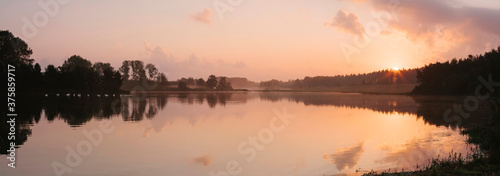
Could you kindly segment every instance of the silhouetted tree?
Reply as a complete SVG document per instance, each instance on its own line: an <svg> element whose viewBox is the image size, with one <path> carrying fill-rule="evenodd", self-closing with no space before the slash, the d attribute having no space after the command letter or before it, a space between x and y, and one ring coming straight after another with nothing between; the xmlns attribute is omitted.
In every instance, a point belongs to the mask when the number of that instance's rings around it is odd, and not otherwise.
<svg viewBox="0 0 500 176"><path fill-rule="evenodd" d="M2 72L6 72L7 64L11 64L17 66L21 64L31 64L34 60L30 58L32 51L28 46L26 42L19 38L14 36L11 32L7 31L0 31L0 64Z"/></svg>
<svg viewBox="0 0 500 176"><path fill-rule="evenodd" d="M60 88L60 74L57 68L53 65L48 65L45 70L43 77L44 86L43 84L44 89L50 91L54 91Z"/></svg>
<svg viewBox="0 0 500 176"><path fill-rule="evenodd" d="M205 81L201 78L200 78L196 80L196 86L199 87L205 87Z"/></svg>
<svg viewBox="0 0 500 176"><path fill-rule="evenodd" d="M41 69L38 64L34 64L34 60L30 58L32 51L28 46L26 42L19 38L14 36L11 32L7 31L0 31L0 70L2 71L2 75L7 75L7 70L9 64L15 67L15 76L16 92L36 92L40 90L41 86ZM0 81L3 85L7 85L7 79L3 79Z"/></svg>
<svg viewBox="0 0 500 176"><path fill-rule="evenodd" d="M473 94L477 91L486 91L484 90L476 90L477 86L482 84L479 78L481 76L484 80L489 80L491 75L491 79L494 83L500 80L500 52L499 54L500 46L498 49L487 52L483 55L474 56L470 55L464 59L454 59L443 63L439 62L427 65L422 69L417 71L417 78L420 85L416 86L412 92L416 94L436 94L459 95ZM482 94L486 92L478 92Z"/></svg>
<svg viewBox="0 0 500 176"><path fill-rule="evenodd" d="M130 66L129 61L126 60L122 62L122 66L119 69L119 70L123 76L123 80L125 81L129 80L130 76Z"/></svg>
<svg viewBox="0 0 500 176"><path fill-rule="evenodd" d="M233 90L233 89L230 83L226 81L226 77L221 77L218 85L217 86L217 90Z"/></svg>
<svg viewBox="0 0 500 176"><path fill-rule="evenodd" d="M157 82L161 83L159 84L161 85L165 85L169 82L168 81L164 73L159 73L158 75Z"/></svg>
<svg viewBox="0 0 500 176"><path fill-rule="evenodd" d="M188 88L188 87L186 83L182 81L179 81L178 84L178 89L183 90L189 89Z"/></svg>
<svg viewBox="0 0 500 176"><path fill-rule="evenodd" d="M65 89L76 91L94 91L98 84L98 79L95 77L99 76L94 73L96 72L92 72L92 65L90 61L83 58L77 55L73 55L64 62L60 69L62 76L62 82Z"/></svg>
<svg viewBox="0 0 500 176"><path fill-rule="evenodd" d="M217 79L215 75L210 75L205 84L207 88L211 89L215 89L217 87L218 83Z"/></svg>
<svg viewBox="0 0 500 176"><path fill-rule="evenodd" d="M150 63L146 65L146 69L148 73L149 79L152 80L156 80L159 73L158 74L158 69L152 64Z"/></svg>
<svg viewBox="0 0 500 176"><path fill-rule="evenodd" d="M130 66L131 64L132 72L132 79L135 80L141 80L146 79L146 72L144 68L144 63L142 61L138 60L134 60L129 62Z"/></svg>

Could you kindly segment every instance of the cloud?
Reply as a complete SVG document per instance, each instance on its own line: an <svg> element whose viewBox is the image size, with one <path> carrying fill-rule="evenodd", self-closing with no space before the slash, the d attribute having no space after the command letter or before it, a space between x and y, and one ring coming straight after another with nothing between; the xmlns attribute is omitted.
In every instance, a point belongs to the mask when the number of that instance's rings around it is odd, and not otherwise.
<svg viewBox="0 0 500 176"><path fill-rule="evenodd" d="M408 1L401 1L394 10L388 8L388 2L384 0L371 0L374 10L380 11L385 10L393 14L397 18L392 18L388 20L388 33L402 33L411 41L428 53L449 59L453 57L464 57L469 54L478 53L478 54L496 47L500 42L500 23L497 22L500 15L500 9L492 9L466 6L462 4L458 4L458 1L438 1L430 0Z"/></svg>
<svg viewBox="0 0 500 176"><path fill-rule="evenodd" d="M202 166L207 166L211 165L212 161L212 157L209 155L203 155L205 156L201 156L190 159L190 163L199 164L204 165Z"/></svg>
<svg viewBox="0 0 500 176"><path fill-rule="evenodd" d="M191 55L184 59L179 58L169 52L161 46L153 47L147 42L144 42L144 48L142 52L145 56L144 63L151 63L157 66L158 69L162 72L164 72L169 80L176 79L183 77L189 77L202 78L206 79L209 75L214 74L218 76L241 76L248 68L245 62L236 60L231 62L221 59L215 59L209 60L205 58L200 57L195 54L191 54Z"/></svg>
<svg viewBox="0 0 500 176"><path fill-rule="evenodd" d="M336 165L336 168L340 171L344 170L345 169L351 169L355 167L353 166L356 166L360 159L364 151L363 143L360 143L353 147L349 148L343 148L337 149L335 153L333 154L328 154L323 156L324 159L328 159L331 163Z"/></svg>
<svg viewBox="0 0 500 176"><path fill-rule="evenodd" d="M190 18L196 20L196 21L204 23L209 24L211 23L212 13L212 11L210 9L206 8L201 12L190 15Z"/></svg>
<svg viewBox="0 0 500 176"><path fill-rule="evenodd" d="M359 21L357 16L355 14L351 13L346 13L345 11L341 10L335 15L337 16L333 17L331 21L325 23L325 26L332 26L339 30L359 36L360 38L364 38L363 37L365 30L363 26Z"/></svg>
<svg viewBox="0 0 500 176"><path fill-rule="evenodd" d="M150 58L154 60L164 60L162 59L172 60L172 55L166 52L163 48L158 46L154 48L150 46L150 45L148 42L144 42L145 51L147 55L150 55Z"/></svg>

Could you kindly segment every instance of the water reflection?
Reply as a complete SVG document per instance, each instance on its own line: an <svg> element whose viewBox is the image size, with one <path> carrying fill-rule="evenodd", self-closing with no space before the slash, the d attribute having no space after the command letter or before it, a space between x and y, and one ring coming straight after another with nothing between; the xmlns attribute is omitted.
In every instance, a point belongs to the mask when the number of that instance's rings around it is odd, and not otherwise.
<svg viewBox="0 0 500 176"><path fill-rule="evenodd" d="M352 147L346 148L338 148L334 154L328 154L323 156L324 159L328 159L333 164L335 164L336 168L340 171L344 170L345 169L353 169L358 163L361 157L361 156L364 152L364 148L363 142Z"/></svg>
<svg viewBox="0 0 500 176"><path fill-rule="evenodd" d="M224 106L228 103L234 104L246 102L256 98L261 100L274 102L283 101L302 103L307 106L331 106L362 109L367 109L386 114L394 113L415 115L432 125L456 128L456 123L443 121L443 114L446 110L463 101L464 97L438 97L387 95L373 95L326 93L206 93L174 93L170 94L160 93L151 93L144 97L138 95L134 96L110 97L67 97L63 96L37 97L31 97L25 100L21 99L17 105L17 110L23 114L18 118L16 144L22 145L31 134L30 125L37 124L43 113L49 122L59 119L74 127L78 127L93 119L108 119L114 115L120 115L124 121L141 121L145 118L150 119L154 118L158 112L166 107L168 101L174 99L182 104L206 104L211 108L218 106ZM462 126L466 127L486 120L490 117L486 100L481 105L482 109L472 112L472 118L463 119ZM1 154L6 154L4 148L8 144L3 135L0 139L2 143ZM7 124L2 123L2 135L8 132Z"/></svg>
<svg viewBox="0 0 500 176"><path fill-rule="evenodd" d="M191 159L191 163L198 164L200 164L204 166L209 166L212 162L212 156L208 155L204 155L202 156L196 157Z"/></svg>
<svg viewBox="0 0 500 176"><path fill-rule="evenodd" d="M48 123L62 123L75 131L90 125L95 120L108 120L119 121L117 135L110 139L115 139L124 136L120 143L114 142L113 147L141 150L147 145L150 156L160 158L157 164L181 161L188 165L176 165L171 168L183 168L192 167L216 169L225 165L226 158L236 159L242 156L235 151L239 143L260 128L267 126L272 115L272 106L287 107L299 117L280 137L274 137L278 140L267 146L273 153L259 154L260 162L277 160L281 162L250 164L244 168L248 170L257 170L264 165L271 167L284 167L298 175L323 174L332 174L340 172L351 172L357 168L411 168L416 163L425 163L430 158L446 154L453 149L458 149L463 152L463 138L457 132L444 127L457 128L456 124L444 121L443 112L464 100L462 97L415 97L396 95L370 95L327 93L266 93L243 92L239 93L152 93L145 96L141 95L100 97L31 97L27 99L19 99L17 107L21 115L17 120L16 145L24 146L38 124L45 127L42 131L61 130L43 123L45 118ZM473 113L474 118L465 119L461 127L466 127L470 124L477 123L489 116L486 110L482 109ZM101 149L107 153L101 155L119 158L123 155L134 155L127 152L114 156L119 150L109 149ZM0 137L2 154L6 154L9 141L2 135ZM8 133L6 124L2 122L2 134ZM177 173L183 175L205 174L209 171L201 169L204 173L189 174ZM169 151L168 157L155 156L159 154L165 154ZM33 138L36 145L41 139ZM264 170L260 173L256 172L252 175L265 174ZM189 152L188 156L180 155ZM337 172L330 171L333 167Z"/></svg>
<svg viewBox="0 0 500 176"><path fill-rule="evenodd" d="M447 157L450 152L453 152L453 147L463 145L463 136L453 136L451 133L444 130L435 130L428 134L422 138L413 138L400 145L384 145L380 147L381 151L382 151L388 154L382 158L375 161L376 163L388 165L393 165L398 166L394 169L406 169L415 167L417 163L421 166L424 166L430 164L430 158L435 158L440 155L442 157ZM461 151L454 151L455 152L468 152L463 150Z"/></svg>

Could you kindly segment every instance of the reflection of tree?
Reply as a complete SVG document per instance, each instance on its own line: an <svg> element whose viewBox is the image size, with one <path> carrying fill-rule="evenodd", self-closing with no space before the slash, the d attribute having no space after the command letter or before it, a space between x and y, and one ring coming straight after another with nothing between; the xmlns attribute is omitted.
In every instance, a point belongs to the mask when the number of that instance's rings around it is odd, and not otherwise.
<svg viewBox="0 0 500 176"><path fill-rule="evenodd" d="M366 109L387 114L394 113L415 115L419 118L422 118L427 123L438 126L444 126L454 128L456 129L457 121L446 121L443 118L443 114L449 109L454 110L454 106L458 105L462 105L462 110L465 97L423 96L386 95L373 95L351 94L327 93L261 93L259 98L273 102L286 100L299 103L300 102L304 103L307 107L308 105L319 106L329 106L346 107L362 109ZM490 117L489 101L486 101L481 102L478 110L471 112L470 118L461 118L461 126L466 127L483 122Z"/></svg>
<svg viewBox="0 0 500 176"><path fill-rule="evenodd" d="M156 99L158 98L152 98L147 100L149 101L148 104L149 104L148 111L146 114L146 118L150 119L154 117L158 112L158 106Z"/></svg>
<svg viewBox="0 0 500 176"><path fill-rule="evenodd" d="M179 102L183 104L185 103L190 104L194 104L195 102L198 104L202 104L206 100L207 103L210 108L215 108L218 104L224 106L225 106L228 100L230 100L233 93L226 93L219 92L215 93L196 93L192 94L184 93L175 94Z"/></svg>
<svg viewBox="0 0 500 176"><path fill-rule="evenodd" d="M416 113L418 117L422 117L425 122L431 124L438 126L443 126L450 127L454 129L459 125L462 127L467 127L484 122L490 118L491 109L489 108L490 104L488 101L484 101L480 102L479 109L471 112L466 112L463 108L463 104L465 97L448 97L412 96L413 99L417 105L417 111ZM453 116L457 118L452 120L446 119L444 117L445 112L450 110L454 112L449 114L449 116ZM454 108L462 106L461 109L465 111L465 113L469 114L468 117L463 116L458 113L454 113L460 111Z"/></svg>
<svg viewBox="0 0 500 176"><path fill-rule="evenodd" d="M207 94L206 97L207 102L210 108L214 108L217 103L217 96L214 94Z"/></svg>
<svg viewBox="0 0 500 176"><path fill-rule="evenodd" d="M416 114L416 105L414 101L408 96L396 95L372 95L352 94L330 93L261 93L260 96L261 99L270 101L275 102L285 100L298 103L301 102L307 106L311 105L316 106L329 106L346 107L362 109L369 109L377 112L386 113L392 113L396 112L404 114Z"/></svg>
<svg viewBox="0 0 500 176"><path fill-rule="evenodd" d="M452 108L455 103L463 103L463 97L448 98L428 97L415 97L396 95L370 95L323 93L263 93L257 94L218 92L191 93L149 94L145 97L135 95L118 97L113 96L101 97L94 95L87 96L86 94L66 96L64 95L56 96L52 94L47 97L41 97L17 98L16 107L20 115L16 121L19 137L16 137L16 144L22 145L31 134L30 126L40 121L42 112L49 122L56 120L62 120L71 126L76 127L83 125L93 119L108 119L114 116L121 116L124 121L140 121L145 118L152 119L163 109L167 106L168 99L174 100L182 104L203 104L205 101L210 108L237 103L244 103L257 96L266 101L288 101L302 103L307 106L331 106L367 109L383 113L395 113L416 115L427 123L434 125L454 126L454 123L450 123L443 120L443 114L447 109ZM485 115L488 111L481 109L471 113L471 118L463 119L462 125L474 124L489 116ZM9 145L5 135L1 135L0 140L2 150ZM0 125L2 134L7 134L8 127L6 123ZM6 117L2 117L3 122L7 121Z"/></svg>
<svg viewBox="0 0 500 176"><path fill-rule="evenodd" d="M219 96L217 96L219 101L220 105L225 106L226 104L226 100L229 100L231 98L231 94L225 93L216 94Z"/></svg>
<svg viewBox="0 0 500 176"><path fill-rule="evenodd" d="M138 97L115 97L111 96L105 97L97 97L94 95L80 95L62 96L51 95L48 97L18 97L16 104L16 111L19 112L16 121L16 145L19 146L26 142L31 133L30 126L40 121L42 112L45 114L46 119L50 122L58 119L62 120L71 126L76 127L83 125L93 119L108 119L113 116L121 114L125 120L142 120L145 115L148 118L153 118L157 113L159 109L163 109L166 105L166 97L149 97L145 99ZM1 154L5 154L10 143L6 135L0 135L0 144ZM9 124L5 123L0 123L0 132L7 135L9 131ZM1 120L5 122L9 120L4 115ZM129 109L133 109L130 114Z"/></svg>
<svg viewBox="0 0 500 176"><path fill-rule="evenodd" d="M31 137L32 131L30 127L29 124L24 124L17 122L16 121L15 132L15 140L9 140L7 135L10 131L10 125L5 122L10 121L8 117L2 117L1 119L3 123L0 123L0 133L3 135L0 135L0 154L8 154L7 150L9 150L10 144L10 142L15 142L17 148L21 145L23 145L27 140L30 135Z"/></svg>
<svg viewBox="0 0 500 176"><path fill-rule="evenodd" d="M203 104L205 97L203 94L196 94L196 102L199 104Z"/></svg>
<svg viewBox="0 0 500 176"><path fill-rule="evenodd" d="M145 116L148 118L153 118L154 115L156 115L155 109L158 107L155 101L150 101L150 97L146 98L138 97L123 97L120 101L124 102L121 108L123 112L121 114L124 121L142 121ZM150 110L146 113L146 107L149 105Z"/></svg>

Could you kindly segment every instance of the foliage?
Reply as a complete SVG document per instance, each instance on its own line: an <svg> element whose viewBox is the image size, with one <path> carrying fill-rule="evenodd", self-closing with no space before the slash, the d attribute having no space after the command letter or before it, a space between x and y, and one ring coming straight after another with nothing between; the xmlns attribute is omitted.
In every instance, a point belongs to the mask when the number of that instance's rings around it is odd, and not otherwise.
<svg viewBox="0 0 500 176"><path fill-rule="evenodd" d="M327 88L333 88L342 86L369 85L377 85L400 84L411 84L416 83L416 73L417 69L409 69L391 70L387 69L370 73L356 74L344 75L328 76L324 76L306 77L303 79L290 80L285 82L273 79L268 81L262 81L259 87L267 89L278 89L282 88L295 89Z"/></svg>
<svg viewBox="0 0 500 176"><path fill-rule="evenodd" d="M215 75L210 75L206 82L205 83L205 84L208 89L212 89L212 90L216 88L218 84L218 83L217 79Z"/></svg>
<svg viewBox="0 0 500 176"><path fill-rule="evenodd" d="M470 55L464 59L453 59L451 62L447 61L443 63L437 62L433 64L427 65L422 69L417 71L417 79L420 85L416 86L412 93L417 94L429 94L452 95L466 95L475 93L477 85L482 85L479 79L479 75L487 81L491 75L493 81L496 82L500 80L500 52L499 54L500 46L498 49L487 52L483 55L474 56Z"/></svg>
<svg viewBox="0 0 500 176"><path fill-rule="evenodd" d="M224 77L221 77L216 89L219 90L233 90L232 85L231 87L231 83L226 80L228 78Z"/></svg>
<svg viewBox="0 0 500 176"><path fill-rule="evenodd" d="M180 81L178 83L178 89L183 90L187 90L188 88L187 84L185 83L186 82Z"/></svg>
<svg viewBox="0 0 500 176"><path fill-rule="evenodd" d="M0 63L3 72L6 76L7 63L16 67L15 71L16 85L16 92L28 92L32 93L41 92L77 92L81 93L90 92L114 93L119 91L122 80L121 74L113 69L109 63L104 63L98 62L93 65L90 61L85 59L77 55L70 56L59 68L52 65L46 66L44 74L38 62L34 64L34 60L30 58L32 51L24 41L17 37L15 37L8 31L0 31L0 54L1 58Z"/></svg>

